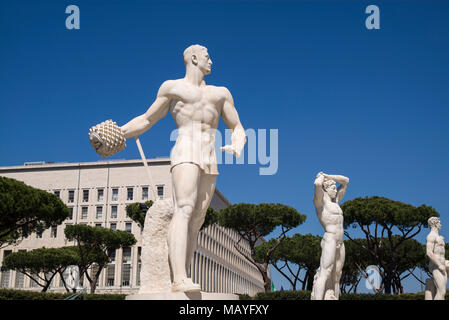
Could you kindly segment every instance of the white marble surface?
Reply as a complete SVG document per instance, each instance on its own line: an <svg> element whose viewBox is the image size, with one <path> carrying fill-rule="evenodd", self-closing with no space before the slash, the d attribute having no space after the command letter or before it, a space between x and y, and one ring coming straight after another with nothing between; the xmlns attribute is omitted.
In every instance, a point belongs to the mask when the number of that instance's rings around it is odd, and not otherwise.
<svg viewBox="0 0 449 320"><path fill-rule="evenodd" d="M339 300L340 280L345 258L345 250L343 240L343 213L339 205L339 203L345 194L349 182L349 178L339 175L329 175L322 172L317 174L314 184L315 188L314 203L317 216L325 231L321 244L322 252L320 260L320 266L314 278L311 300ZM341 184L337 189L336 183Z"/></svg>
<svg viewBox="0 0 449 320"><path fill-rule="evenodd" d="M180 292L161 292L157 293L152 293L128 295L125 299L128 300L239 300L239 296L234 294L219 293L199 292L186 293Z"/></svg>

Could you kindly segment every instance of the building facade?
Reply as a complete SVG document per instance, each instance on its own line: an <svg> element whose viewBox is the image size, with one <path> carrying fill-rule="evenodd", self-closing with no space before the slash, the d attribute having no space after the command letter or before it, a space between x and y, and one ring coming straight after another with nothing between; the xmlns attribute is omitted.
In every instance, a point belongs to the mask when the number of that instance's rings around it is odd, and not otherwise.
<svg viewBox="0 0 449 320"><path fill-rule="evenodd" d="M42 234L33 234L21 241L18 245L0 248L0 263L8 254L22 250L31 250L43 247L49 248L76 245L64 237L64 228L71 224L83 224L127 231L133 233L138 242L132 247L120 249L111 254L111 261L101 273L96 293L136 293L140 285L140 272L141 268L140 257L142 240L140 226L127 216L125 208L128 204L152 200L150 188L154 188L154 196L161 198L171 198L172 194L169 158L148 159L154 182L150 185L141 160L125 160L78 163L46 163L40 162L30 163L20 166L0 167L0 175L21 181L26 184L55 194L67 205L71 215L59 226L45 230ZM192 260L190 273L194 281L200 284L203 291L210 292L239 293L252 295L264 290L263 280L258 270L241 255L234 247L239 238L238 234L232 230L213 225L202 230L198 237L198 247ZM36 283L22 273L11 270L2 270L0 281L0 287L34 290L42 289ZM218 210L230 205L228 201L217 189L211 201L211 207ZM52 283L50 290L65 292L65 287L57 274ZM239 249L249 253L249 245L241 240ZM88 279L81 279L84 287L89 287Z"/></svg>

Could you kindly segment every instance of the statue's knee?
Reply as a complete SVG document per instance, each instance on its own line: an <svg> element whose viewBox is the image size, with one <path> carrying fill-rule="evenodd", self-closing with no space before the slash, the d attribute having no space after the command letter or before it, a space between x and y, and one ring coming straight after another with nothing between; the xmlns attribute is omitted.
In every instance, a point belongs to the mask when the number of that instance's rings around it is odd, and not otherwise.
<svg viewBox="0 0 449 320"><path fill-rule="evenodd" d="M179 215L184 218L190 220L190 217L191 219L194 208L194 202L184 201L182 203L178 203L177 207Z"/></svg>
<svg viewBox="0 0 449 320"><path fill-rule="evenodd" d="M332 267L327 267L329 268L324 268L320 269L320 275L326 278L329 278L331 275L332 271Z"/></svg>

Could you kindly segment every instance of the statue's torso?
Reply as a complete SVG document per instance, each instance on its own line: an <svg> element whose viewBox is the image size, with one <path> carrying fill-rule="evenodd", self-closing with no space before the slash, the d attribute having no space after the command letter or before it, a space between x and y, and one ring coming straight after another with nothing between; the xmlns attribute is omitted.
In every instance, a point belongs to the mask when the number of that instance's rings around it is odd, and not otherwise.
<svg viewBox="0 0 449 320"><path fill-rule="evenodd" d="M191 162L199 165L207 174L218 174L216 162L215 147L215 135L225 98L223 88L208 85L204 85L199 87L195 86L183 79L175 80L170 92L170 111L178 128L178 137L171 154L172 166L185 162Z"/></svg>
<svg viewBox="0 0 449 320"><path fill-rule="evenodd" d="M343 242L343 213L338 203L326 200L323 200L322 205L316 208L321 224L325 230L325 232L333 234L338 242Z"/></svg>

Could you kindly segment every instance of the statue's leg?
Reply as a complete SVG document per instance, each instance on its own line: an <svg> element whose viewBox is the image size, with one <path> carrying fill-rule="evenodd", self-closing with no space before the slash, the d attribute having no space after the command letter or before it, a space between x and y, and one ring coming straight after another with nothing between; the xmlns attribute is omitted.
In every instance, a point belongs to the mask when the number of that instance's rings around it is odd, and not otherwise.
<svg viewBox="0 0 449 320"><path fill-rule="evenodd" d="M437 269L433 272L434 281L436 289L435 292L434 300L444 300L445 298L446 288L447 282L447 278L445 273L443 273Z"/></svg>
<svg viewBox="0 0 449 320"><path fill-rule="evenodd" d="M435 295L436 291L435 284L433 278L429 278L426 280L425 295L425 300L434 300Z"/></svg>
<svg viewBox="0 0 449 320"><path fill-rule="evenodd" d="M316 281L314 281L313 288L314 296L311 298L314 300L323 300L325 295L327 281L329 280L333 270L335 262L336 252L336 242L333 236L326 233L325 234L321 242L321 246L322 250L320 261L320 267L317 272L317 276Z"/></svg>
<svg viewBox="0 0 449 320"><path fill-rule="evenodd" d="M334 276L333 282L334 280L334 293L336 298L339 299L340 289L340 281L342 274L342 270L344 265L345 259L345 250L344 243L340 243L342 244L337 248L336 253L336 260L333 277Z"/></svg>
<svg viewBox="0 0 449 320"><path fill-rule="evenodd" d="M186 264L186 256L188 237L188 228L197 199L197 193L200 177L200 169L197 165L190 163L181 163L172 168L173 197L174 201L174 212L173 217L169 226L167 239L170 265L173 277L173 282L175 285L183 282L187 278L185 266Z"/></svg>
<svg viewBox="0 0 449 320"><path fill-rule="evenodd" d="M211 175L201 174L201 176L198 191L196 204L192 214L192 217L189 223L188 230L188 243L186 255L186 270L188 270L190 266L195 250L197 246L197 241L199 231L204 222L207 210L209 206L215 190L216 184L216 175Z"/></svg>

